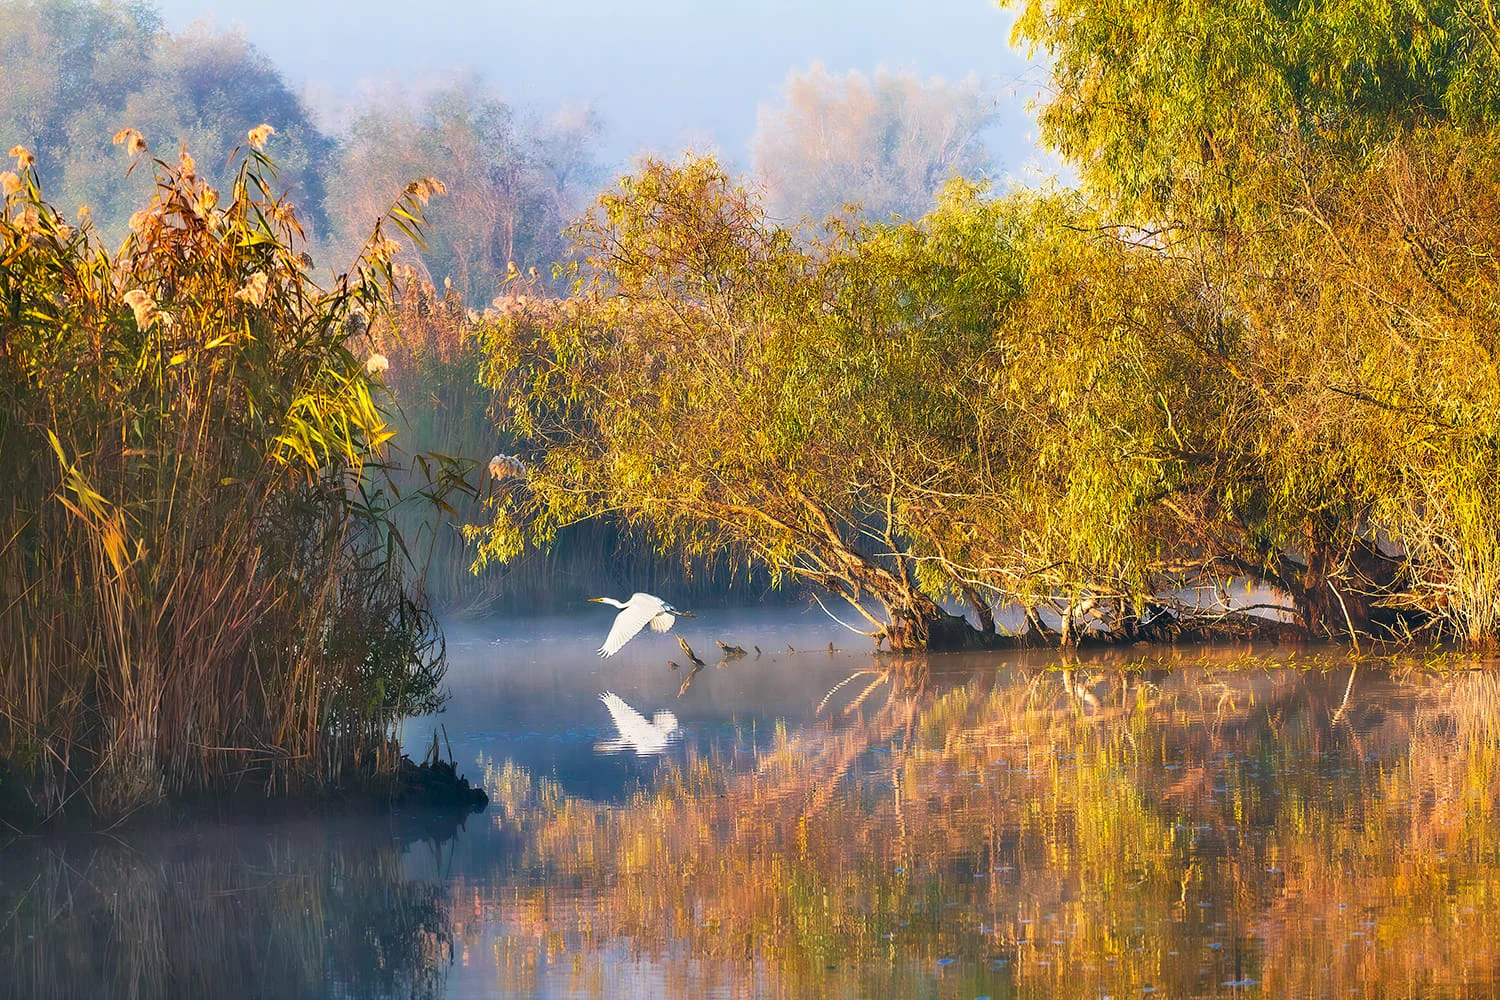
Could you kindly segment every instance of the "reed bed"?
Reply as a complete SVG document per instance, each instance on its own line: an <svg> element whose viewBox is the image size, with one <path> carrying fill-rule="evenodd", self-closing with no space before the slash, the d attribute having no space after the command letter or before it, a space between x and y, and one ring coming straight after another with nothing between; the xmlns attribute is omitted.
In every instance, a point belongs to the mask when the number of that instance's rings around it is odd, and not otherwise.
<svg viewBox="0 0 1500 1000"><path fill-rule="evenodd" d="M43 198L30 154L17 148L0 219L0 817L17 826L75 813L106 823L165 797L248 788L282 795L383 774L394 761L393 729L405 715L436 707L443 660L440 633L411 586L388 480L389 425L379 359L351 351L368 320L389 302L392 224L420 239L423 205L442 185L423 180L407 188L350 272L325 290L315 284L295 208L276 193L276 167L263 151L270 129L252 130L231 187L222 193L205 184L186 150L172 163L150 156L144 137L128 129L117 136L136 168L155 173L155 197L131 219L131 233L117 252L106 251L85 218L68 220Z"/></svg>

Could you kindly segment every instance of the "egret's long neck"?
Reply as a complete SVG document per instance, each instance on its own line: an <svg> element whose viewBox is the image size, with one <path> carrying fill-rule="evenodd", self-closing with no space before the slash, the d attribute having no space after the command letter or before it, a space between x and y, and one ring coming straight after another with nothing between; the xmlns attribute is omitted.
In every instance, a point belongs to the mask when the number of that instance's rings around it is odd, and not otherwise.
<svg viewBox="0 0 1500 1000"><path fill-rule="evenodd" d="M628 606L626 603L609 597L598 597L590 600L601 603L605 603L622 609Z"/></svg>

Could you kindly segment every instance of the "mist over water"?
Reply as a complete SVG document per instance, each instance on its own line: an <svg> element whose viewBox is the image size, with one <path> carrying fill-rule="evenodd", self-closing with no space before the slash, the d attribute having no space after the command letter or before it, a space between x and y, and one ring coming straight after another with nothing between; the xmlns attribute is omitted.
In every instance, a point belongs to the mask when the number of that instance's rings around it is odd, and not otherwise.
<svg viewBox="0 0 1500 1000"><path fill-rule="evenodd" d="M663 708L675 712L684 729L681 750L736 752L769 742L778 721L797 727L815 722L815 706L829 688L869 661L869 640L843 630L817 609L756 608L706 611L698 619L680 619L670 634L644 631L607 660L596 653L613 620L614 608L589 604L580 610L549 615L501 619L485 625L451 623L446 627L451 664L445 682L452 695L441 714L408 720L402 742L415 755L428 746L435 731L462 767L474 768L482 761L512 761L536 776L555 780L566 793L617 800L661 767L662 759L595 753L594 744L617 735L598 694L612 690L647 718ZM681 698L677 696L690 668L676 637L681 636L707 664ZM716 639L744 647L748 656L721 664Z"/></svg>
<svg viewBox="0 0 1500 1000"><path fill-rule="evenodd" d="M1500 981L1494 948L1500 739L1492 721L1500 687L1490 675L1353 661L1317 650L1117 651L1065 665L1051 652L882 658L815 609L714 610L666 635L644 632L608 661L594 654L614 611L593 606L566 614L449 626L451 699L443 714L407 723L406 746L418 754L434 732L469 777L484 780L492 805L461 822L404 814L225 825L206 822L104 838L10 844L0 871L0 957L10 996L135 995L477 997L1191 996L1482 995ZM673 711L683 732L659 757L595 752L615 732L598 694L611 689L643 715ZM679 699L684 659L678 634L708 663ZM718 667L714 638L748 651Z"/></svg>

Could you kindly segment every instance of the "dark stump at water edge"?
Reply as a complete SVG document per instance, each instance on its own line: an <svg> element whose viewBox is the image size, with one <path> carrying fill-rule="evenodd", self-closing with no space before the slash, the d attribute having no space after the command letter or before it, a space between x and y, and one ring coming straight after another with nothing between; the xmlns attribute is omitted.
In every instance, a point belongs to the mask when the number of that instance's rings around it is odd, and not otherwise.
<svg viewBox="0 0 1500 1000"><path fill-rule="evenodd" d="M459 776L454 765L449 761L431 760L418 766L409 757L403 756L398 768L396 802L404 806L425 806L434 808L462 810L466 813L481 811L487 807L489 800L483 788L471 785L467 779Z"/></svg>

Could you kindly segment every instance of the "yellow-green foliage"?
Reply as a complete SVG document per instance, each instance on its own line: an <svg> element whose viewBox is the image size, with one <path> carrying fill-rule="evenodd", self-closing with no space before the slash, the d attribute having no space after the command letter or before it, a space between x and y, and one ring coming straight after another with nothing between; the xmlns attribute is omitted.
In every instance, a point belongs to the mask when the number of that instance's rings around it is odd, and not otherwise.
<svg viewBox="0 0 1500 1000"><path fill-rule="evenodd" d="M156 197L132 217L130 237L114 254L102 247L86 221L67 221L41 197L30 153L14 149L0 224L0 644L0 756L40 816L77 804L111 817L168 793L204 789L248 770L282 788L335 777L346 764L378 768L388 753L388 728L407 712L433 706L441 662L439 639L424 611L407 595L378 477L383 449L393 433L381 411L380 361L350 352L355 319L379 307L392 244L378 230L356 272L325 291L311 282L295 209L273 194L276 170L261 150L271 130L253 129L231 187L221 193L204 182L186 151L173 164L148 158L143 137L129 129L117 137L138 170L156 172ZM439 186L425 180L409 187L391 220L416 237L423 203Z"/></svg>
<svg viewBox="0 0 1500 1000"><path fill-rule="evenodd" d="M1282 204L1266 190L1269 182L1283 192L1300 187L1297 170L1284 168L1304 147L1320 158L1356 160L1409 129L1446 120L1465 130L1494 124L1500 116L1495 80L1500 67L1500 30L1488 9L1457 0L1408 5L1376 0L1340 0L1304 5L1214 0L1002 0L1000 6L1017 10L1013 37L1049 61L1053 86L1038 110L1043 139L1078 166L1091 193L1113 209L1166 226L1195 215L1219 223L1274 219Z"/></svg>
<svg viewBox="0 0 1500 1000"><path fill-rule="evenodd" d="M1034 244L1049 239L1048 200L992 200L957 184L924 224L874 225L834 219L823 232L793 232L770 224L753 197L707 159L680 164L652 163L606 196L574 233L586 255L584 280L570 300L540 301L485 324L486 380L498 393L508 428L546 456L533 471L528 492L505 497L481 549L481 558L512 556L525 533L547 540L560 527L604 507L655 531L663 544L697 555L733 548L784 576L812 579L852 598L864 591L884 601L893 618L933 607L911 579L911 566L891 562L909 507L937 491L969 490L976 416L995 440L1015 436L1018 421L1032 421L1031 396L1010 396L1009 368L1026 354L1028 331L1010 319Z"/></svg>
<svg viewBox="0 0 1500 1000"><path fill-rule="evenodd" d="M1267 204L1259 226L1230 231L1198 221L1156 231L1118 224L1076 195L1021 193L1000 197L956 181L921 221L870 224L836 217L817 230L781 228L711 160L645 164L573 230L583 258L572 298L538 300L482 323L486 382L497 394L503 425L529 452L529 489L503 496L480 543L480 559L506 559L571 523L609 510L689 556L728 551L849 598L874 597L885 609L870 631L899 639L885 622L937 618L936 600L962 597L984 620L991 604L1051 605L1066 627L1082 608L1116 639L1135 640L1145 602L1225 577L1271 588L1310 632L1447 635L1482 644L1500 628L1500 380L1495 369L1499 182L1495 145L1442 126L1392 139L1354 165L1300 145L1287 154L1301 187Z"/></svg>
<svg viewBox="0 0 1500 1000"><path fill-rule="evenodd" d="M1214 436L1219 375L1199 361L1204 333L1171 311L1194 294L1193 278L1153 248L1130 244L1071 196L1020 193L1000 198L960 181L945 190L935 211L916 223L864 223L836 217L819 230L781 229L710 160L650 164L605 197L574 233L586 258L576 297L536 303L485 323L486 381L498 392L506 427L538 454L528 492L503 498L480 557L509 558L528 534L546 540L557 527L602 509L616 511L692 554L734 548L782 575L823 584L848 599L875 596L891 618L934 616L936 598L961 595L977 608L1089 592L1114 601L1123 616L1182 552L1181 532L1163 499L1182 487L1194 447L1184 436Z"/></svg>

